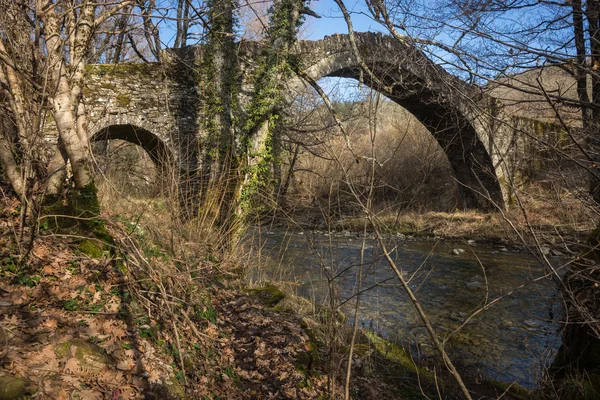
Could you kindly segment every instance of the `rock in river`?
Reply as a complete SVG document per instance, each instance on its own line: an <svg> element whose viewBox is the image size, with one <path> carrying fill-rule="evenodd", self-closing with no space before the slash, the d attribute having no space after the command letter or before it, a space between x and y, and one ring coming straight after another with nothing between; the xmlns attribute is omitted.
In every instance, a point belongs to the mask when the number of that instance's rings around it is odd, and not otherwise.
<svg viewBox="0 0 600 400"><path fill-rule="evenodd" d="M472 282L467 282L467 288L471 290L476 290L481 289L483 288L483 284L481 282L477 281L470 281Z"/></svg>

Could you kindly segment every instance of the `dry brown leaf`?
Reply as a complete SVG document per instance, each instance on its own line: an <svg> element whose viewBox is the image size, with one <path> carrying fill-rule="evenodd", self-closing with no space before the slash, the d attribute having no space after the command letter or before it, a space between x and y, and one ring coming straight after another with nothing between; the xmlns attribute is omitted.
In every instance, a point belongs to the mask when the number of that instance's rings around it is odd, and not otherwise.
<svg viewBox="0 0 600 400"><path fill-rule="evenodd" d="M80 374L84 371L81 365L78 360L74 358L71 358L66 361L63 371L66 373L75 374ZM72 348L74 347L76 346L72 346Z"/></svg>
<svg viewBox="0 0 600 400"><path fill-rule="evenodd" d="M42 267L42 272L46 275L54 275L57 271L54 265L46 265Z"/></svg>
<svg viewBox="0 0 600 400"><path fill-rule="evenodd" d="M133 361L129 360L125 360L118 362L116 368L122 371L128 371L132 369L135 365L135 364Z"/></svg>
<svg viewBox="0 0 600 400"><path fill-rule="evenodd" d="M73 395L77 394L79 399L84 400L102 400L104 396L100 392L92 390L84 390L73 393Z"/></svg>

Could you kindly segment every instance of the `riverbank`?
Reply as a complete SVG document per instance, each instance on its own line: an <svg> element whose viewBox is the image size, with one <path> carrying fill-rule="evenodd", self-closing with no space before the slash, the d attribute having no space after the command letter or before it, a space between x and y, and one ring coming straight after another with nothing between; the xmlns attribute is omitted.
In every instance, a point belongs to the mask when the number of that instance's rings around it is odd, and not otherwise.
<svg viewBox="0 0 600 400"><path fill-rule="evenodd" d="M351 383L350 388L351 398L360 399L420 399L439 398L449 400L463 398L459 388L454 379L443 366L443 361L436 357L425 357L417 359L401 345L388 340L364 327L357 329L356 338L352 346L352 326L348 325L348 317L338 311L331 313L329 309L316 306L316 303L293 294L296 288L288 282L277 282L277 285L271 283L252 290L263 295L263 301L269 302L275 297L277 302L269 304L274 310L288 312L301 317L312 340L315 345L314 360L318 370L343 381L345 376L350 348L353 350ZM541 393L525 389L515 383L509 384L493 380L482 379L480 375L467 374L464 370L460 373L473 398L483 399L531 400L544 398Z"/></svg>
<svg viewBox="0 0 600 400"><path fill-rule="evenodd" d="M464 211L447 202L447 194L440 190L432 190L424 201L406 201L399 193L397 198L374 197L369 203L369 212L374 216L376 228L384 233L398 233L417 238L430 238L437 237L453 241L475 240L481 243L501 244L514 246L535 245L564 248L584 243L588 233L595 229L600 214L598 208L589 197L586 178L579 169L540 171L516 187L504 211L484 212L474 210ZM347 192L315 194L308 196L290 196L286 201L283 211L275 211L273 220L279 225L301 227L306 230L362 232L364 228L366 199L361 197L362 204ZM373 226L367 226L367 230L372 231Z"/></svg>
<svg viewBox="0 0 600 400"><path fill-rule="evenodd" d="M484 213L475 211L438 212L432 211L420 213L413 211L406 211L394 213L383 211L375 215L376 228L369 224L365 216L347 216L325 217L316 209L305 209L296 213L293 217L278 217L273 220L275 226L312 231L330 232L339 234L362 232L366 225L367 232L372 233L376 229L384 235L399 236L421 239L440 239L451 242L462 243L473 241L483 244L502 245L517 248L540 245L566 254L579 251L586 242L587 236L595 227L595 218L589 218L571 222L559 219L556 214L549 211L546 215L538 214L535 218L529 214L526 219L522 212L512 210L505 213Z"/></svg>
<svg viewBox="0 0 600 400"><path fill-rule="evenodd" d="M351 332L344 319L328 319L326 310L315 313L313 304L269 285L249 290L243 277L243 269L236 260L207 248L206 244L180 238L182 246L175 251L152 239L150 224L145 227L143 218L133 219L107 213L101 218L111 238L110 243L87 237L54 231L42 224L27 254L28 240L18 241L19 202L3 200L0 216L0 357L0 400L10 400L30 396L41 398L133 399L137 398L174 399L340 398L344 391L344 379ZM437 396L439 390L446 399L459 398L454 383L438 369L434 380L433 366L417 368L409 355L401 348L361 329L355 342L350 390L350 399L417 399ZM471 380L476 393L488 392L492 399L503 390ZM159 212L151 217L156 226L168 226ZM297 304L312 309L311 313L302 313ZM333 343L326 335L335 331ZM169 239L164 230L159 237ZM23 238L31 235L26 227Z"/></svg>
<svg viewBox="0 0 600 400"><path fill-rule="evenodd" d="M4 198L0 215L0 400L11 400L27 397L64 399L77 397L89 399L241 399L280 398L301 399L339 397L343 390L340 375L331 380L327 369L331 361L340 362L344 352L343 345L334 361L316 333L324 326L345 327L341 321L332 325L303 317L285 304L292 297L274 290L247 289L240 266L232 259L203 247L202 243L186 242L186 249L175 254L153 241L143 224L108 214L101 220L111 238L109 242L72 233L53 231L43 225L32 242L18 240L19 203ZM394 367L379 345L373 344L363 334L357 343L351 390L353 398L369 399L392 398L402 399L422 398L421 390L434 394L433 383L422 377L420 390L415 370ZM406 379L398 380L400 368L406 371ZM23 238L32 233L25 227Z"/></svg>

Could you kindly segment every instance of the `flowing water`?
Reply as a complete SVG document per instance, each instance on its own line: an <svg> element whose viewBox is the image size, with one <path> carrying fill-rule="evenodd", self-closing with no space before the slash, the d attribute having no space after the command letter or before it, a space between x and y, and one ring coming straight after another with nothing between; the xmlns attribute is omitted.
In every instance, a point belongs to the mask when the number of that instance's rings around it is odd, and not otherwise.
<svg viewBox="0 0 600 400"><path fill-rule="evenodd" d="M560 313L560 305L556 287L549 278L542 278L545 269L530 254L499 247L475 244L471 245L391 237L386 240L393 257L437 330L443 339L468 319L464 327L451 335L446 345L453 360L464 369L486 378L516 383L533 389L561 343L557 318ZM320 233L303 234L276 230L253 236L254 252L260 256L264 278L294 282L297 286L299 294L319 302L326 301L328 293L327 276L334 276L340 300L351 299L341 308L351 317L354 304L353 294L357 292L362 240L356 234L346 233L331 235ZM369 239L365 249L362 267L362 289L371 288L360 295L360 324L381 334L388 339L404 343L419 357L431 356L433 352L429 338L408 297L391 271L374 240ZM469 320L472 312L491 302L500 296L504 298ZM460 247L466 251L458 256L451 253ZM558 266L560 260L554 259Z"/></svg>

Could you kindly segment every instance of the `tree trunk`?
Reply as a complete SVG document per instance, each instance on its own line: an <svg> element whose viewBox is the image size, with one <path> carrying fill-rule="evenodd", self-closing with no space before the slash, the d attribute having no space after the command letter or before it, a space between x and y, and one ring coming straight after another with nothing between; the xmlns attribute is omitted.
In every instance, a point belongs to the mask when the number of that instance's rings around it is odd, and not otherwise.
<svg viewBox="0 0 600 400"><path fill-rule="evenodd" d="M23 197L25 190L25 185L18 165L14 157L11 144L2 134L0 137L0 162L9 181L14 191L18 197Z"/></svg>
<svg viewBox="0 0 600 400"><path fill-rule="evenodd" d="M67 68L64 61L64 54L63 43L60 38L61 24L54 8L46 11L46 28L48 55L48 62L51 75L56 86L54 95L51 99L56 124L61 140L70 161L76 188L81 189L93 183L89 167L89 150L85 117L85 110L78 112L79 106L74 101L74 97L80 98L84 74L85 50L89 43L89 36L93 22L93 6L85 5L82 10L78 24L87 26L75 36L70 55L74 63L73 67L75 71L72 77L67 76ZM75 29L70 29L70 33L74 34Z"/></svg>
<svg viewBox="0 0 600 400"><path fill-rule="evenodd" d="M595 202L600 205L600 111L598 107L600 103L600 31L598 14L599 10L598 0L587 0L585 13L587 21L589 37L590 63L589 67L591 70L589 74L591 81L591 101L595 106L592 110L587 112L589 120L586 133L589 135L589 144L592 161L590 183L590 191ZM586 81L586 91L587 89L587 79Z"/></svg>

